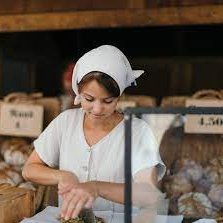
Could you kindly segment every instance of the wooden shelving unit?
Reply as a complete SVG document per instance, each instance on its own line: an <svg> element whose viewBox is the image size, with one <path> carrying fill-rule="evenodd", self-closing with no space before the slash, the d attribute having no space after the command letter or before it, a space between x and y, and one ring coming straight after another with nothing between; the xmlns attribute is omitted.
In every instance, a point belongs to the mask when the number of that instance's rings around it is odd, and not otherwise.
<svg viewBox="0 0 223 223"><path fill-rule="evenodd" d="M0 15L0 32L34 31L55 30L83 29L90 28L101 28L124 27L170 26L173 25L196 25L219 24L223 24L223 5L202 5L198 6L190 6L172 7L150 8L127 9L97 10L87 11L83 10L79 11L59 12L16 14L4 14Z"/></svg>

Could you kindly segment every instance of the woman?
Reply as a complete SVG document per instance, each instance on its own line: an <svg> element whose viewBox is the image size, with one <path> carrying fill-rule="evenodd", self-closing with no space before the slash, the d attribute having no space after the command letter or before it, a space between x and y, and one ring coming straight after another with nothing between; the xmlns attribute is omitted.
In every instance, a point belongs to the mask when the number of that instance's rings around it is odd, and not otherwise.
<svg viewBox="0 0 223 223"><path fill-rule="evenodd" d="M77 62L73 71L72 86L76 95L75 104L81 103L81 109L73 109L63 112L54 120L50 124L34 143L35 149L29 158L23 170L23 177L28 180L41 184L50 185L58 184L58 192L60 196L61 216L66 219L77 217L82 209L93 207L93 211L102 211L123 212L124 192L124 127L123 114L116 111L116 106L120 96L126 87L130 86L144 71L133 71L126 57L118 48L108 45L103 45L84 54ZM132 136L133 140L132 151L133 160L132 160L133 192L133 204L139 207L147 206L153 204L158 196L151 196L151 189L156 192L155 187L157 180L161 179L164 173L165 168L160 158L158 148L154 137L148 125L140 119L134 118L132 123L133 127ZM59 166L59 170L54 168Z"/></svg>

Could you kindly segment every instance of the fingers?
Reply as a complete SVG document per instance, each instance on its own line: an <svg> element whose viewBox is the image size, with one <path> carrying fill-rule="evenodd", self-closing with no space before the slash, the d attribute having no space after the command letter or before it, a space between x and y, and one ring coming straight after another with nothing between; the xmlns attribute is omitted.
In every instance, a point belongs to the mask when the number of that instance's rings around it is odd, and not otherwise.
<svg viewBox="0 0 223 223"><path fill-rule="evenodd" d="M63 198L63 203L61 209L61 217L64 218L67 214L68 216L67 211L68 207L70 203L72 200L73 198L73 206L74 208L76 204L74 204L75 199L77 199L75 195L75 190L71 190L70 192L66 194Z"/></svg>
<svg viewBox="0 0 223 223"><path fill-rule="evenodd" d="M58 194L61 195L62 195L68 192L72 189L72 186L71 185L64 187L60 187L62 186L58 185Z"/></svg>
<svg viewBox="0 0 223 223"><path fill-rule="evenodd" d="M84 208L88 209L92 208L94 199L92 196L91 198L89 198L87 202L85 204Z"/></svg>
<svg viewBox="0 0 223 223"><path fill-rule="evenodd" d="M61 210L61 217L66 219L67 220L71 218L74 218L78 216L80 212L86 205L87 203L87 206L92 206L92 205L94 198L89 196L88 194L78 193L80 191L77 191L74 189L72 190L64 196L64 199Z"/></svg>
<svg viewBox="0 0 223 223"><path fill-rule="evenodd" d="M82 198L84 199L79 200L72 212L71 216L73 217L71 218L76 218L79 214L82 209L83 209L86 202L87 198Z"/></svg>
<svg viewBox="0 0 223 223"><path fill-rule="evenodd" d="M72 189L73 186L78 184L79 182L79 181L77 177L74 173L67 171L65 171L61 170L60 173L58 181L58 194L60 194L60 195L65 193Z"/></svg>
<svg viewBox="0 0 223 223"><path fill-rule="evenodd" d="M85 183L83 184L73 185L73 188L69 190L67 189L69 188L65 187L57 192L62 196L63 200L63 203L61 209L61 217L66 219L64 220L66 220L77 217L80 212L83 208L91 208L93 205L93 203L97 196L96 197L95 188L91 185L93 184Z"/></svg>

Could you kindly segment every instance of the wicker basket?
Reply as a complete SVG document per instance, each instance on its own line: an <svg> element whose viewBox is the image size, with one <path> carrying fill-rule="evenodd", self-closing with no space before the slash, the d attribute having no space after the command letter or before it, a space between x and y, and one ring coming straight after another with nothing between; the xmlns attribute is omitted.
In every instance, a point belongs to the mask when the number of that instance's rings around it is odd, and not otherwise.
<svg viewBox="0 0 223 223"><path fill-rule="evenodd" d="M193 160L202 165L206 164L208 160L215 158L219 156L223 156L223 135L215 134L188 134L184 133L184 129L182 125L181 127L177 127L168 129L165 133L162 139L160 146L160 151L162 158L168 169L170 169L174 162L175 161L183 158L188 159L186 158Z"/></svg>
<svg viewBox="0 0 223 223"><path fill-rule="evenodd" d="M160 151L165 162L168 168L170 167L174 160L182 158L188 158L192 159L201 164L205 164L207 160L209 160L219 155L223 155L223 134L216 134L218 135L210 134L188 134L184 133L184 129L182 125L181 127L171 128L166 131L163 137L160 147ZM206 90L202 90L195 92L192 96L192 98L197 99L204 99L202 100L211 99L216 99L223 100L223 95L218 91L210 89ZM182 97L182 101L187 98L185 96L184 99Z"/></svg>
<svg viewBox="0 0 223 223"><path fill-rule="evenodd" d="M191 160L195 161L195 163L204 167L208 164L210 160L218 158L223 156L223 134L190 134L184 132L184 126L179 126L177 127L173 127L168 129L164 134L160 144L160 152L162 159L166 165L168 170L164 178L163 182L165 183L165 177L170 174L171 175L177 173L181 167L179 164L181 160ZM222 95L219 91L211 90L202 90L195 93L191 98L204 100L209 99L222 100ZM193 188L192 192L197 192L195 188ZM191 222L188 218L185 222ZM194 215L190 217L195 217Z"/></svg>
<svg viewBox="0 0 223 223"><path fill-rule="evenodd" d="M161 101L161 105L159 106L164 107L185 107L186 101L186 100L190 98L189 96L166 96L168 97L164 97Z"/></svg>
<svg viewBox="0 0 223 223"><path fill-rule="evenodd" d="M222 100L223 98L223 93L220 91L215 90L211 89L205 89L198 91L193 94L192 97L192 98L197 99L204 99L202 100L209 99L215 99Z"/></svg>
<svg viewBox="0 0 223 223"><path fill-rule="evenodd" d="M141 107L155 107L156 105L156 99L154 97L143 95L127 95L125 94L121 96L120 101L132 101L136 103L136 106Z"/></svg>

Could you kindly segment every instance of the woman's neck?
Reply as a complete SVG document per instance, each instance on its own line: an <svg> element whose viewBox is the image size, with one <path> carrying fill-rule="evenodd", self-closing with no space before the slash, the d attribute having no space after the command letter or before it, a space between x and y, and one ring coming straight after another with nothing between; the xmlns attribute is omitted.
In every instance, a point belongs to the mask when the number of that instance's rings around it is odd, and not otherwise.
<svg viewBox="0 0 223 223"><path fill-rule="evenodd" d="M99 130L103 130L105 131L113 129L115 125L116 126L123 118L123 115L115 111L113 114L105 119L101 120L94 120L90 119L85 113L84 122L84 127L90 130L91 129Z"/></svg>

